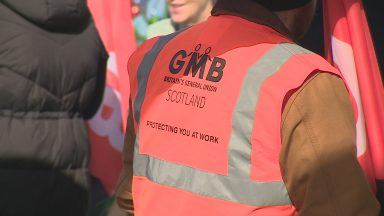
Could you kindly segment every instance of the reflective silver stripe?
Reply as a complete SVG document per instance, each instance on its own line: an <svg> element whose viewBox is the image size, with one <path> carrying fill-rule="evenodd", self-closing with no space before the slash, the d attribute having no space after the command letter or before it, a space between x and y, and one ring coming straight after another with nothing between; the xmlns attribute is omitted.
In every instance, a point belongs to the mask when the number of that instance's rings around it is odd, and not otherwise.
<svg viewBox="0 0 384 216"><path fill-rule="evenodd" d="M190 167L168 162L146 155L138 155L137 148L135 148L134 169L134 176L143 176L156 183L180 189L204 196L255 206L264 206L283 205L290 204L289 196L286 193L282 195L282 191L286 191L285 186L282 182L252 182L249 177L247 178L238 178L234 176L226 176L195 169Z"/></svg>
<svg viewBox="0 0 384 216"><path fill-rule="evenodd" d="M229 176L248 177L250 176L251 147L251 138L254 120L254 114L259 95L260 88L265 80L279 70L284 63L293 55L303 53L308 53L310 52L294 44L280 44L273 48L268 52L257 62L249 69L245 77L240 91L240 95L234 110L232 118L232 130L229 145Z"/></svg>
<svg viewBox="0 0 384 216"><path fill-rule="evenodd" d="M289 44L281 44L276 46L269 51L256 63L250 68L244 79L239 98L234 110L232 120L232 129L228 151L229 155L229 175L227 176L196 169L191 167L161 160L151 156L139 154L139 136L137 133L135 144L134 171L134 176L143 176L156 183L180 189L204 196L208 197L221 199L253 206L269 206L286 205L291 204L284 182L280 181L274 182L255 182L250 179L250 166L251 142L250 142L254 118L254 113L256 106L261 85L267 78L277 72L286 61L295 54L310 53L297 45ZM144 58L142 63L149 62L153 62L148 59Z"/></svg>
<svg viewBox="0 0 384 216"><path fill-rule="evenodd" d="M165 45L173 38L177 35L183 31L178 31L171 34L160 37L149 52L146 53L143 59L138 68L138 73L137 77L138 81L138 94L136 98L135 99L133 106L135 118L138 124L140 121L140 113L142 105L143 105L144 99L146 92L148 79L152 68L154 64L157 57Z"/></svg>

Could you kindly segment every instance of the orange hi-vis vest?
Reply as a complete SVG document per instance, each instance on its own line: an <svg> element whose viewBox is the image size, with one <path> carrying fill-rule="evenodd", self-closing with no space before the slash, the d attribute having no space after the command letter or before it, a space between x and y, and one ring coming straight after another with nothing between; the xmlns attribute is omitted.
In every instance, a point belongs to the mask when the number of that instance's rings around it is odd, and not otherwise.
<svg viewBox="0 0 384 216"><path fill-rule="evenodd" d="M281 147L281 116L286 96L294 90L299 88L313 74L320 71L338 74L336 70L320 57L298 46L271 28L231 15L212 16L205 22L183 31L147 41L130 59L128 69L130 73L132 106L136 136L134 158L133 197L136 216L245 216L296 215L297 211L291 202L281 174L279 163L279 155Z"/></svg>

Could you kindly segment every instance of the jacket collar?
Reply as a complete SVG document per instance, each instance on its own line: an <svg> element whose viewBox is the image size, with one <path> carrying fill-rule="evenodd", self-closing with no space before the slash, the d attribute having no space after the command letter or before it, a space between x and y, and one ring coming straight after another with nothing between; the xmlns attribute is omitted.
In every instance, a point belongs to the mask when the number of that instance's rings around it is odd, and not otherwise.
<svg viewBox="0 0 384 216"><path fill-rule="evenodd" d="M292 40L289 31L275 14L264 7L257 3L253 0L218 0L218 1L213 8L211 12L212 16L227 15L232 15L240 17L259 24L268 26L270 27Z"/></svg>

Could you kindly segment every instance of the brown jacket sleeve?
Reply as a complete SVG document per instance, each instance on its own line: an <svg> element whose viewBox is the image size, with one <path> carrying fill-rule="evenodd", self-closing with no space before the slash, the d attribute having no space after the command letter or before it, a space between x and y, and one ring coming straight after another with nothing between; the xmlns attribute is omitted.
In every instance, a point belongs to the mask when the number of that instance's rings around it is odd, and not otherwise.
<svg viewBox="0 0 384 216"><path fill-rule="evenodd" d="M290 198L301 215L310 216L375 216L379 214L379 205L370 189L364 174L357 160L355 142L356 135L353 111L345 85L339 77L326 73L318 73L311 78L297 91L290 97L283 111L282 132L282 142L283 146L280 158L283 177L287 187Z"/></svg>
<svg viewBox="0 0 384 216"><path fill-rule="evenodd" d="M135 137L136 137L133 124L134 124L133 120L132 107L131 105L130 110L128 118L127 126L123 151L123 165L122 169L118 183L118 186L116 191L116 195L117 203L122 210L128 213L128 215L133 215L134 209L132 195L132 189L133 167L133 159L134 147ZM130 100L130 106L131 104Z"/></svg>

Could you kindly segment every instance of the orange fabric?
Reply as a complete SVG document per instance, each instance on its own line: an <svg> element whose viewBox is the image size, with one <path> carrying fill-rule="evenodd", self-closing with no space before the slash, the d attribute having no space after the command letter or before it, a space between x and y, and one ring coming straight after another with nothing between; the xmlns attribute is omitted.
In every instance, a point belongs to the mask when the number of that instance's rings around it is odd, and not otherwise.
<svg viewBox="0 0 384 216"><path fill-rule="evenodd" d="M135 216L205 216L285 216L293 216L297 215L295 208L290 205L285 206L263 207L259 207L249 206L211 198L199 196L188 192L161 185L154 183L143 177L134 177L133 184L133 188L135 212Z"/></svg>
<svg viewBox="0 0 384 216"><path fill-rule="evenodd" d="M227 171L227 146L230 133L231 110L225 110L221 104L235 104L238 97L239 89L246 72L265 52L280 42L289 42L283 38L275 31L267 27L253 23L249 21L232 16L223 16L219 17L211 17L208 22L194 27L188 34L182 33L168 44L157 58L162 60L157 61L151 70L156 72L150 75L147 86L151 86L147 90L146 97L159 99L155 101L145 101L141 111L147 115L142 121L139 140L145 143L162 143L161 149L149 145L140 147L140 152L173 162L185 164L200 169L226 175ZM187 49L188 53L193 52L197 43L202 45L203 49L213 47L210 56L218 56L224 59L232 59L226 63L225 71L237 71L232 73L226 73L220 83L222 85L220 95L210 96L207 91L199 94L206 96L210 104L203 113L199 114L200 121L186 126L181 122L194 122L193 108L189 110L190 114L168 115L180 112L177 106L159 100L161 94L168 94L167 90L172 89L173 83L159 82L169 75L168 65L174 54L182 48ZM173 135L169 133L159 134L152 130L144 130L148 121L154 122L166 123L191 130L198 130L201 125L210 125L211 130L198 132L214 135L222 138L219 144L202 142L191 137L182 137L178 140L173 139ZM175 90L185 92L191 87L182 85ZM258 44L263 44L256 48L234 50L238 48L254 46ZM200 83L211 85L209 81L202 79ZM242 39L240 43L233 39L238 38L240 32ZM217 122L222 122L226 127L217 127ZM197 81L195 78L183 77L189 81ZM177 154L182 152L187 148L189 154ZM178 73L175 77L182 78L183 73ZM195 155L202 156L197 161ZM214 153L215 160L210 159ZM245 59L245 55L251 57ZM232 86L225 89L224 86Z"/></svg>
<svg viewBox="0 0 384 216"><path fill-rule="evenodd" d="M208 21L191 28L179 34L168 43L159 54L153 66L148 80L144 103L141 109L140 124L135 127L139 131L139 153L148 155L166 161L213 173L224 175L228 175L228 144L231 128L232 112L239 96L240 88L247 72L264 54L280 43L289 43L289 40L270 28L233 16L222 15L217 17L210 17ZM320 70L338 74L336 70L319 57L313 54L302 54L289 59L277 73L270 77L262 84L256 109L252 135L251 180L270 182L282 180L279 164L279 155L281 147L280 125L284 98L290 90L299 88L314 71ZM178 189L161 185L154 183L143 177L135 176L133 180L133 194L136 216L165 215L169 216L178 215L262 215L293 215L297 214L294 206L273 206L261 207L245 205L198 195ZM182 72L175 75L170 74L168 66L175 54L180 50L186 50L188 54L194 52L198 43L205 52L211 46L210 54L211 58L218 57L226 60L225 72L219 83L213 83L206 80L206 70L203 77L184 76ZM137 96L137 69L143 57L159 38L148 41L131 57L129 67L131 78L131 92L133 101ZM166 98L172 97L173 92L187 92L191 95L195 93L201 97L205 97L204 109L197 107L167 102ZM196 87L181 85L164 81L166 76L183 79L183 82L197 82L203 85L214 85L220 90L216 92L202 90ZM174 134L153 129L159 123L184 128L190 131L190 135ZM217 142L205 141L191 135L195 131L220 137Z"/></svg>
<svg viewBox="0 0 384 216"><path fill-rule="evenodd" d="M252 165L251 176L253 180L262 181L274 181L281 180L281 175L279 163L279 153L281 149L281 137L280 133L281 123L281 113L283 109L283 101L288 92L294 89L298 89L306 80L310 76L312 72L319 71L326 71L339 74L337 70L325 62L321 57L314 54L305 54L303 55L297 55L288 60L281 70L265 81L263 88L260 92L259 101L255 118L252 140ZM282 106L271 106L277 102Z"/></svg>
<svg viewBox="0 0 384 216"><path fill-rule="evenodd" d="M140 153L148 154L160 159L166 160L171 162L184 164L199 169L223 175L227 175L228 167L228 146L231 130L231 118L233 108L237 101L242 81L247 70L251 65L259 59L264 52L271 48L271 45L260 45L256 53L256 48L244 49L235 52L229 51L219 57L229 60L225 66L226 71L233 71L233 73L226 73L220 82L220 93L215 93L200 91L198 94L206 97L206 107L202 110L192 107L188 107L184 113L180 113L180 104L168 103L164 103L162 99L167 97L169 93L168 89L180 92L191 92L191 87L187 86L181 86L177 87L169 83L159 83L169 72L161 67L167 66L162 61L155 64L154 69L157 73L150 77L147 85L152 87L147 90L147 96L159 94L163 94L163 96L158 96L156 101L146 101L143 106L142 113L145 113L145 118L141 119L142 123L139 128L140 134L139 138L140 142L149 144L140 148ZM174 133L159 133L155 130L145 130L148 126L146 121L156 122L160 122L186 129L192 131L212 135L219 137L218 143L212 142L202 142L199 136L197 139L192 136L181 136L174 140ZM169 62L171 57L178 50L174 50L169 47L164 55L160 55L164 62ZM184 77L185 81L197 81L194 78ZM211 85L209 81L204 80L198 82ZM242 56L249 56L253 54L253 57L246 59L242 59ZM197 116L192 114L197 111L199 121L194 121ZM180 38L182 40L188 40L189 38ZM215 155L215 160L212 160L212 155ZM204 130L201 129L201 125L204 125ZM177 113L177 115L169 115L172 113ZM174 41L177 45L178 38ZM162 143L161 147L156 143ZM188 152L183 151L188 148ZM198 160L195 155L199 155ZM223 106L224 103L229 106ZM220 121L220 125L216 124Z"/></svg>

